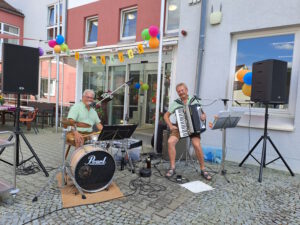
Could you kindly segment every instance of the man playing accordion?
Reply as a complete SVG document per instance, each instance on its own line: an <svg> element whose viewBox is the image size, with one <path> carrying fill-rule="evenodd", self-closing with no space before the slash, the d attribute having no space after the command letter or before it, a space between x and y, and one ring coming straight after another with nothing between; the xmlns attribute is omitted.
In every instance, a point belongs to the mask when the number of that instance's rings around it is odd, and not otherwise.
<svg viewBox="0 0 300 225"><path fill-rule="evenodd" d="M175 165L176 151L175 147L180 138L179 130L177 125L173 124L170 120L170 115L174 113L176 109L185 106L189 105L198 104L198 99L193 98L188 95L188 89L185 83L179 83L176 87L177 94L180 97L170 104L168 111L164 114L164 119L166 123L170 129L170 136L168 140L168 151L170 162L170 167L165 176L169 178L175 174ZM190 137L198 160L200 165L201 175L203 177L207 180L211 180L211 177L205 169L204 161L204 157L200 141L200 134L191 134ZM202 121L206 120L206 114L202 113L200 118Z"/></svg>

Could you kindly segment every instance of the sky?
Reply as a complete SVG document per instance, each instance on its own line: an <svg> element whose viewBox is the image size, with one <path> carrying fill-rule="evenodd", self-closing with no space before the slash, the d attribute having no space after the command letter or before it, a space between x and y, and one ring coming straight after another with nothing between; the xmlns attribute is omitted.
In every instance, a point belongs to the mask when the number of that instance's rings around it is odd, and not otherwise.
<svg viewBox="0 0 300 225"><path fill-rule="evenodd" d="M241 65L245 64L248 68L248 69L252 70L252 66L253 62L255 62L267 59L275 59L289 62L290 64L292 61L293 52L294 44L294 34L288 34L284 35L280 35L264 37L255 38L238 40L237 53L237 60L236 65Z"/></svg>

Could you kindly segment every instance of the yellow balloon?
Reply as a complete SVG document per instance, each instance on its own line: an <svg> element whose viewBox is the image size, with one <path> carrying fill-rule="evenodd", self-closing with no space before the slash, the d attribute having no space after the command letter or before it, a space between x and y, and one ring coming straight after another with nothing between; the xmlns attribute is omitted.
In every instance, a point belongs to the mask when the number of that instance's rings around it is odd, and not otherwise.
<svg viewBox="0 0 300 225"><path fill-rule="evenodd" d="M251 85L243 84L242 88L242 92L245 93L243 94L250 97L251 95Z"/></svg>
<svg viewBox="0 0 300 225"><path fill-rule="evenodd" d="M244 83L243 78L244 77L246 73L250 72L250 70L243 69L241 70L237 73L237 78L240 82Z"/></svg>
<svg viewBox="0 0 300 225"><path fill-rule="evenodd" d="M61 48L60 45L55 45L54 48L54 52L56 53L60 53L61 52Z"/></svg>

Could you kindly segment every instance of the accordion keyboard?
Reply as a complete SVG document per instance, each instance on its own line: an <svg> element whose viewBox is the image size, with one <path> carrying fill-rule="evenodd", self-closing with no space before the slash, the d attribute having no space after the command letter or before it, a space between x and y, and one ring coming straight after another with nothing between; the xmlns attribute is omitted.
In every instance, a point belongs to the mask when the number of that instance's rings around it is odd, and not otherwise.
<svg viewBox="0 0 300 225"><path fill-rule="evenodd" d="M188 129L185 115L184 110L185 109L181 108L175 111L178 127L181 139L182 138L187 137L189 136L189 132Z"/></svg>

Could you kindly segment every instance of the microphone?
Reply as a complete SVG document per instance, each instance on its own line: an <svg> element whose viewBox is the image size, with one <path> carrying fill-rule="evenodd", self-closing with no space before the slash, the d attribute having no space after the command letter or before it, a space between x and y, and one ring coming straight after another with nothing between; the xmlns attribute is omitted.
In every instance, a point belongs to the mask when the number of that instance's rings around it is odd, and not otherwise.
<svg viewBox="0 0 300 225"><path fill-rule="evenodd" d="M129 85L133 82L134 78L132 78L125 83L128 85Z"/></svg>
<svg viewBox="0 0 300 225"><path fill-rule="evenodd" d="M96 107L96 103L94 102L93 102L89 104L90 107L95 108Z"/></svg>

